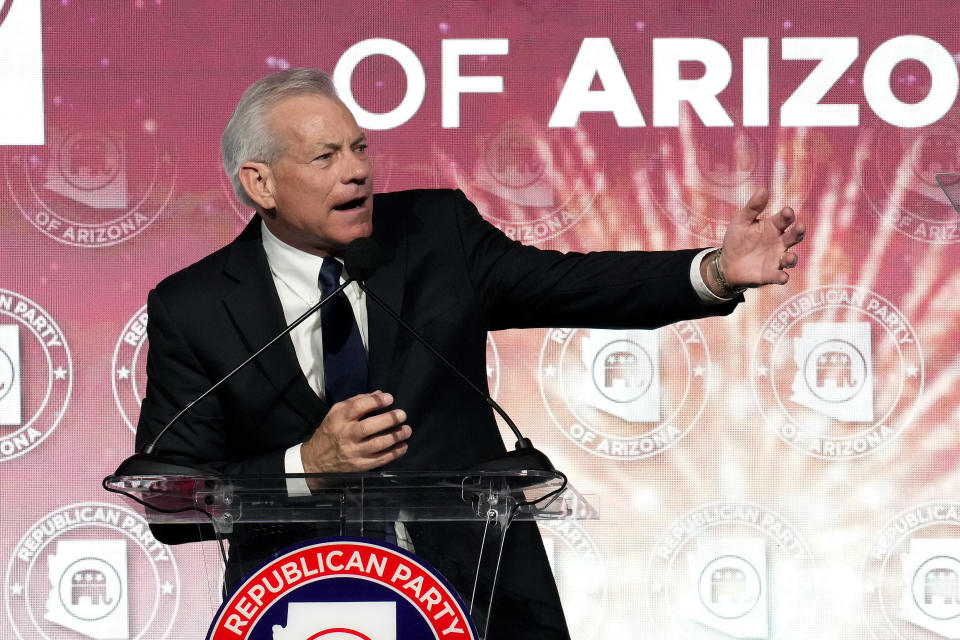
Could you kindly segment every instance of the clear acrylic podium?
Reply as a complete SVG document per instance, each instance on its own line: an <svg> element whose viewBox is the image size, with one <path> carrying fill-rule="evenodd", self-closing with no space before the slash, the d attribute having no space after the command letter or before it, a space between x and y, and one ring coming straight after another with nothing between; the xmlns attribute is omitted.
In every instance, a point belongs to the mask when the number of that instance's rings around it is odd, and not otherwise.
<svg viewBox="0 0 960 640"><path fill-rule="evenodd" d="M104 487L142 505L145 516L159 541L171 543L206 540L226 540L245 527L292 527L316 525L328 535L370 536L383 539L382 532L396 523L472 523L483 531L478 544L473 590L461 594L482 640L485 635L505 537L512 522L554 519L597 519L597 510L556 471L515 471L371 472L365 473L228 477L212 475L114 475L104 479ZM287 477L306 478L310 492L291 493L288 489Z"/></svg>

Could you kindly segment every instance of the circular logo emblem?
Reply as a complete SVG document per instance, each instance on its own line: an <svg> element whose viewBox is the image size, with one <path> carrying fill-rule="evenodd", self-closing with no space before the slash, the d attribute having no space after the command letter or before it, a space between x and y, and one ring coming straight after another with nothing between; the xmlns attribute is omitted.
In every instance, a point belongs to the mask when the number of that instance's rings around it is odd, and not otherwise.
<svg viewBox="0 0 960 640"><path fill-rule="evenodd" d="M860 186L873 212L886 224L891 225L900 232L917 240L934 244L960 243L960 218L936 180L937 173L960 173L960 123L944 119L934 125L915 129L885 129L873 131L869 141L869 148L862 154L866 161L860 174Z"/></svg>
<svg viewBox="0 0 960 640"><path fill-rule="evenodd" d="M581 523L575 520L543 520L538 523L543 536L545 547L564 607L564 613L572 638L598 638L603 626L604 616L607 606L608 574L600 552L595 542Z"/></svg>
<svg viewBox="0 0 960 640"><path fill-rule="evenodd" d="M911 640L936 636L949 638L960 636L960 502L931 502L912 507L886 523L871 542L864 561L863 575L865 618L874 636L880 640Z"/></svg>
<svg viewBox="0 0 960 640"><path fill-rule="evenodd" d="M488 220L511 238L530 244L556 237L571 227L591 209L593 201L602 184L599 172L593 166L592 153L587 142L566 130L545 130L529 120L513 120L505 123L498 132L481 140L471 170L462 171L454 161L443 168L453 172L455 180Z"/></svg>
<svg viewBox="0 0 960 640"><path fill-rule="evenodd" d="M477 640L476 633L460 599L439 574L402 550L382 543L359 539L337 538L304 543L276 557L248 577L222 605L207 635L208 640L267 638L278 640L324 639L329 640L401 638L413 640L436 640L449 637Z"/></svg>
<svg viewBox="0 0 960 640"><path fill-rule="evenodd" d="M710 359L704 336L695 323L681 322L656 331L632 330L628 331L567 329L554 329L549 332L542 347L539 364L539 379L542 398L553 421L570 440L585 450L603 457L622 460L636 460L654 455L672 446L690 430L705 406L708 387L706 376L710 368Z"/></svg>
<svg viewBox="0 0 960 640"><path fill-rule="evenodd" d="M65 337L58 325L48 313L33 301L15 292L0 289L0 427L0 463L15 458L33 449L52 433L64 415L71 394L73 378L72 361Z"/></svg>
<svg viewBox="0 0 960 640"><path fill-rule="evenodd" d="M794 153L794 146L804 144L801 137L779 140L766 138L763 130L738 127L692 127L684 123L681 128L660 133L659 142L641 163L640 173L647 178L639 181L641 201L647 200L678 227L710 243L720 245L730 220L758 188L772 182L784 185L784 194L774 194L797 209L806 197L807 181L802 174L802 155Z"/></svg>
<svg viewBox="0 0 960 640"><path fill-rule="evenodd" d="M15 150L8 157L7 183L14 201L22 214L40 231L49 237L68 245L93 248L115 245L140 233L159 216L172 194L176 172L172 154L145 125L142 130L110 131L87 129L68 131L50 128L47 145L41 149Z"/></svg>
<svg viewBox="0 0 960 640"><path fill-rule="evenodd" d="M812 612L816 610L814 579L816 568L807 544L792 525L770 509L757 504L716 502L702 505L690 511L668 527L651 554L648 570L647 595L651 614L664 637L694 639L717 637L718 632L730 637L779 639L811 637Z"/></svg>
<svg viewBox="0 0 960 640"><path fill-rule="evenodd" d="M179 607L180 585L178 569L169 549L154 539L144 518L128 509L104 503L89 502L69 505L48 514L34 524L20 539L8 564L4 588L6 608L18 640L50 640L67 634L93 638L119 638L168 637Z"/></svg>
<svg viewBox="0 0 960 640"><path fill-rule="evenodd" d="M769 426L786 442L809 455L825 459L850 459L867 455L899 435L911 422L924 382L924 364L916 334L906 317L889 301L866 289L846 286L828 286L801 292L782 305L766 320L754 349L751 376L755 396Z"/></svg>
<svg viewBox="0 0 960 640"><path fill-rule="evenodd" d="M145 304L132 316L123 329L115 347L112 362L112 386L115 401L125 424L135 433L141 403L145 395L146 376L147 314Z"/></svg>

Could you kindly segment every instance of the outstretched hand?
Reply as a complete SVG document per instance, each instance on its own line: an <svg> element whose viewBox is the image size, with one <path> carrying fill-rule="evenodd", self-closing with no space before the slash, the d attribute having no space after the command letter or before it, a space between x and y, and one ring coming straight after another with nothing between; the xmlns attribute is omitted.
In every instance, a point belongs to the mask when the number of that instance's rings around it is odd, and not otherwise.
<svg viewBox="0 0 960 640"><path fill-rule="evenodd" d="M803 240L805 233L805 224L798 221L792 208L786 206L774 215L761 216L768 203L768 192L761 188L754 193L745 206L734 215L723 239L719 265L730 288L736 289L747 287L758 287L768 284L786 284L790 276L785 270L798 265L798 254L789 250Z"/></svg>

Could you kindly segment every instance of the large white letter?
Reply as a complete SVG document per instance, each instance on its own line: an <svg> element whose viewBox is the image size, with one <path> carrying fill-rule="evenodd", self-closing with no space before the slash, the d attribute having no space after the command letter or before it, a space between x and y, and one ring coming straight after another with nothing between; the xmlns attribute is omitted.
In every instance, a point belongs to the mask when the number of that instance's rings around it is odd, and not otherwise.
<svg viewBox="0 0 960 640"><path fill-rule="evenodd" d="M42 49L41 2L15 2L0 0L0 145L43 145L45 138Z"/></svg>
<svg viewBox="0 0 960 640"><path fill-rule="evenodd" d="M893 125L907 128L926 126L937 121L949 111L957 96L959 82L957 65L951 55L940 43L922 36L909 35L892 38L880 45L872 54L865 65L863 81L865 98L873 111L882 119ZM931 75L931 89L924 99L914 104L901 102L892 92L889 81L892 70L900 62L907 59L915 59L927 67Z"/></svg>
<svg viewBox="0 0 960 640"><path fill-rule="evenodd" d="M404 124L416 113L423 101L426 89L426 79L422 65L414 52L403 44L390 39L374 38L356 43L343 53L334 70L333 75L334 84L341 100L353 114L359 126L371 130L380 130L393 128ZM401 103L392 111L378 114L366 110L357 103L352 93L351 82L353 71L360 62L369 56L378 54L391 57L402 66L407 82L407 91Z"/></svg>
<svg viewBox="0 0 960 640"><path fill-rule="evenodd" d="M742 114L743 126L769 126L769 38L743 38L743 65L742 88L743 97Z"/></svg>
<svg viewBox="0 0 960 640"><path fill-rule="evenodd" d="M572 127L577 124L580 114L586 112L612 112L619 127L641 127L646 125L611 42L608 38L585 38L582 43L549 121L548 127ZM594 91L589 90L595 76L599 76L604 90Z"/></svg>
<svg viewBox="0 0 960 640"><path fill-rule="evenodd" d="M708 126L733 126L733 122L716 97L729 83L732 73L732 62L729 54L722 45L709 39L691 38L656 38L653 42L653 112L654 126L680 126L680 102L688 101L703 123ZM680 61L700 61L705 67L705 73L700 79L684 80L680 77Z"/></svg>
<svg viewBox="0 0 960 640"><path fill-rule="evenodd" d="M820 104L820 102L856 59L859 52L858 38L784 38L782 42L782 60L817 60L821 61L783 104L780 111L780 126L857 126L859 122L859 104Z"/></svg>
<svg viewBox="0 0 960 640"><path fill-rule="evenodd" d="M444 39L442 43L441 63L442 67L442 115L441 120L443 128L454 128L460 126L460 93L501 93L504 86L502 76L460 76L460 57L464 55L504 55L508 53L509 43L508 39Z"/></svg>

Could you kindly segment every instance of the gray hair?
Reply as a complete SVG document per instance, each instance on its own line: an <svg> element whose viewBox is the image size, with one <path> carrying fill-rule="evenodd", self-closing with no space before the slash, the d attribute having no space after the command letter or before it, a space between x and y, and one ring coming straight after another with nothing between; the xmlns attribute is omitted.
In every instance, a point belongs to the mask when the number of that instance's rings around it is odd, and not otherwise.
<svg viewBox="0 0 960 640"><path fill-rule="evenodd" d="M222 161L223 167L232 184L236 196L244 205L260 208L247 194L239 178L239 169L245 162L252 161L270 163L276 160L283 152L282 144L270 129L267 122L267 115L270 109L282 99L293 95L316 94L337 98L333 82L329 74L310 68L295 68L276 73L256 81L243 94L225 128L221 139Z"/></svg>

